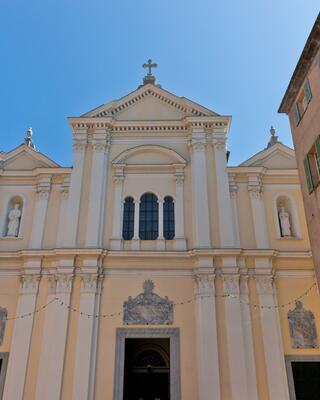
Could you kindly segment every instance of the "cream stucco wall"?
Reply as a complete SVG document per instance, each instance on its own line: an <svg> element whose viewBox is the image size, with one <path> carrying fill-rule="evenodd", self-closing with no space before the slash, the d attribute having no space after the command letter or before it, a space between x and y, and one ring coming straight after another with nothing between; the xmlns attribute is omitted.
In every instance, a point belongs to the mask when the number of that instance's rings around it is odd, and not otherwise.
<svg viewBox="0 0 320 400"><path fill-rule="evenodd" d="M313 268L298 177L293 151L278 143L274 148L265 150L238 167L227 167L225 147L231 117L223 117L171 95L159 88L146 89L154 91L152 99L134 100L135 93L122 100L124 108L111 120L108 115L108 104L104 109L107 116L88 115L70 120L74 136L74 168L60 168L39 153L22 146L14 151L14 160L7 154L0 175L0 222L4 233L8 201L15 195L24 199L20 238L0 237L0 306L7 308L9 316L16 316L21 278L29 274L39 277L39 286L24 288L35 300L35 305L26 318L33 318L24 382L22 386L23 399L37 399L43 347L52 345L45 335L46 318L58 303L42 308L52 296L71 298L59 307L66 318L57 323L56 329L65 333L65 340L55 344L64 351L63 364L57 366L61 371L59 393L53 393L51 399L72 399L76 377L76 357L79 352L78 341L81 307L84 292L83 281L89 274L95 283L98 273L102 283L101 296L93 288L102 315L121 312L124 301L139 294L146 278L155 282L155 292L177 303L191 301L174 307L174 321L172 326L180 329L181 345L181 387L183 400L208 400L201 387L203 378L209 388L216 375L209 370L204 378L197 374L211 360L198 358L201 351L215 352L212 343L201 342L202 331L217 343L217 358L213 362L218 364L220 400L237 400L235 389L243 384L233 381L233 361L240 362L230 349L230 332L240 328L232 324L232 303L239 307L239 278L248 280L249 311L252 340L251 353L257 380L251 384L257 390L259 400L274 400L270 394L271 386L264 342L265 328L259 303L262 297L256 285L261 275L274 280L273 287L277 306L299 297L314 283ZM130 241L123 242L121 237L113 238L115 222L120 227L122 216L115 218L125 196L133 196L137 201L143 193L153 192L160 198L170 194L176 201L177 175L183 176L183 214L185 247L175 247L175 240L168 242L162 250L156 241L141 241L139 248L132 248ZM96 362L91 364L91 385L94 389L94 400L113 399L115 364L116 328L124 327L121 314L108 318L90 318L97 332ZM299 227L299 237L278 238L275 198L280 194L289 196L293 203ZM271 310L279 319L280 338L276 344L284 348L281 357L291 354L319 355L319 349L302 350L292 349L288 330L287 313L291 306ZM92 213L98 213L98 221L103 221L101 236L95 244L86 245ZM319 333L319 295L314 287L303 301L304 307L314 313ZM59 232L66 231L78 204L80 213L74 215L77 227L74 241L59 243ZM235 237L236 224L231 219L229 189L233 191L239 228L240 246L230 243L230 237ZM6 322L4 341L0 350L11 354L15 319ZM200 328L198 321L199 300L212 298L211 309ZM29 238L43 226L42 245L33 249ZM234 300L226 297L225 279L231 276L234 280ZM194 225L200 220L210 237L212 245L208 245ZM91 169L102 160L106 160L101 177L95 176ZM266 231L268 246L258 246L258 234L263 235ZM118 182L122 185L121 201L114 203ZM208 219L203 218L207 210L200 205L206 195L208 199ZM100 198L103 206L89 210L90 201L95 203ZM73 185L79 185L80 197L72 197ZM45 216L39 214L39 203L47 206ZM60 291L53 292L50 282L53 278ZM260 227L256 218L265 218L266 224ZM83 343L83 351L90 350L92 343ZM215 315L216 329L208 322ZM195 190L200 187L204 192L195 197ZM111 242L118 239L117 248L112 248ZM81 163L83 174L76 171ZM45 376L49 388L52 381ZM68 203L67 193L74 203ZM9 361L8 375L12 374ZM137 96L145 92L140 88Z"/></svg>

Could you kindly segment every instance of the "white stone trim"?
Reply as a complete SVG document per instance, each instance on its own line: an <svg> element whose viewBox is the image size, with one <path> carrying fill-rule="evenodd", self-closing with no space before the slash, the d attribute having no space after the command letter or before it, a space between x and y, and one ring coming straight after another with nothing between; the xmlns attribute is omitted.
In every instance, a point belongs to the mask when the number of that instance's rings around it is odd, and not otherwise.
<svg viewBox="0 0 320 400"><path fill-rule="evenodd" d="M24 397L24 388L27 371L27 367L31 342L31 337L34 318L34 313L30 317L17 319L14 322L14 327L10 350L10 355L6 377L5 385L4 389L3 400L22 400ZM21 280L20 291L16 313L16 315L22 315L34 312L35 308L38 289L38 284L40 277L38 274L30 274L22 276Z"/></svg>
<svg viewBox="0 0 320 400"><path fill-rule="evenodd" d="M123 387L124 367L125 345L125 338L166 338L170 339L170 399L175 400L181 400L180 367L180 333L179 328L117 328L116 333L116 347L115 366L114 389L114 400L123 400Z"/></svg>
<svg viewBox="0 0 320 400"><path fill-rule="evenodd" d="M260 321L262 329L263 342L265 359L267 376L267 381L270 399L274 399L289 400L289 396L285 366L284 353L279 317L277 309L268 309L260 308ZM273 277L270 275L255 276L257 284L257 289L260 305L269 305L273 307L277 305L275 290L273 283Z"/></svg>
<svg viewBox="0 0 320 400"><path fill-rule="evenodd" d="M214 283L215 277L213 268L210 272L203 272L199 271L195 276L197 300L196 301L196 323L197 337L198 377L199 400L212 400L210 399L220 400L220 384L219 361L216 320L215 291Z"/></svg>
<svg viewBox="0 0 320 400"><path fill-rule="evenodd" d="M241 309L241 305L239 299L240 290L239 283L240 274L229 273L225 273L222 275L225 294L232 294L236 296L236 298L228 297L225 298L225 310L226 314L227 336L228 350L230 374L230 382L232 397L235 400L249 399L248 384L246 371L248 366L246 365L245 342Z"/></svg>

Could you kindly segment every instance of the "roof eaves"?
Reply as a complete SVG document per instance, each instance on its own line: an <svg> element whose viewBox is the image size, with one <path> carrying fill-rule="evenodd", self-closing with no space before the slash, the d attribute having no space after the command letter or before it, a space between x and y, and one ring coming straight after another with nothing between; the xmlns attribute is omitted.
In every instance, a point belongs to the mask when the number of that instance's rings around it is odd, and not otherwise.
<svg viewBox="0 0 320 400"><path fill-rule="evenodd" d="M305 79L308 72L309 68L313 61L320 47L320 13L319 13L312 29L307 40L301 55L292 76L284 96L278 110L279 113L284 113L288 114L296 97L297 96L302 84Z"/></svg>

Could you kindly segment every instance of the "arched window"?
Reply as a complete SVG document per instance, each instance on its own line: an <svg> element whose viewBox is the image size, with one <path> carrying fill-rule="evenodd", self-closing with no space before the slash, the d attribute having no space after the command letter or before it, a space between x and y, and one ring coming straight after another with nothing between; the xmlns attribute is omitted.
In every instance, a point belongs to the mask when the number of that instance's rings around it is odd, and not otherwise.
<svg viewBox="0 0 320 400"><path fill-rule="evenodd" d="M158 237L158 202L157 197L151 193L147 193L142 196L140 200L139 221L139 238L143 240L156 240Z"/></svg>
<svg viewBox="0 0 320 400"><path fill-rule="evenodd" d="M173 197L167 196L164 198L163 213L163 221L164 233L164 237L166 240L170 240L174 239L175 233L175 225L174 204Z"/></svg>
<svg viewBox="0 0 320 400"><path fill-rule="evenodd" d="M123 221L122 236L124 240L130 240L133 238L134 234L134 207L135 207L134 203L134 199L131 197L127 197L124 202Z"/></svg>

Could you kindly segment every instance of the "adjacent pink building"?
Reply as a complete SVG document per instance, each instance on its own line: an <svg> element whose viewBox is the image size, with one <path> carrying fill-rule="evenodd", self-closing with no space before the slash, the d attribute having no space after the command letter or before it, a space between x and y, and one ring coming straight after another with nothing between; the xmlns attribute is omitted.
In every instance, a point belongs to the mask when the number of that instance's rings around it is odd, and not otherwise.
<svg viewBox="0 0 320 400"><path fill-rule="evenodd" d="M279 113L286 113L289 117L301 183L308 228L318 282L320 284L320 14L319 14L306 43L279 108Z"/></svg>

